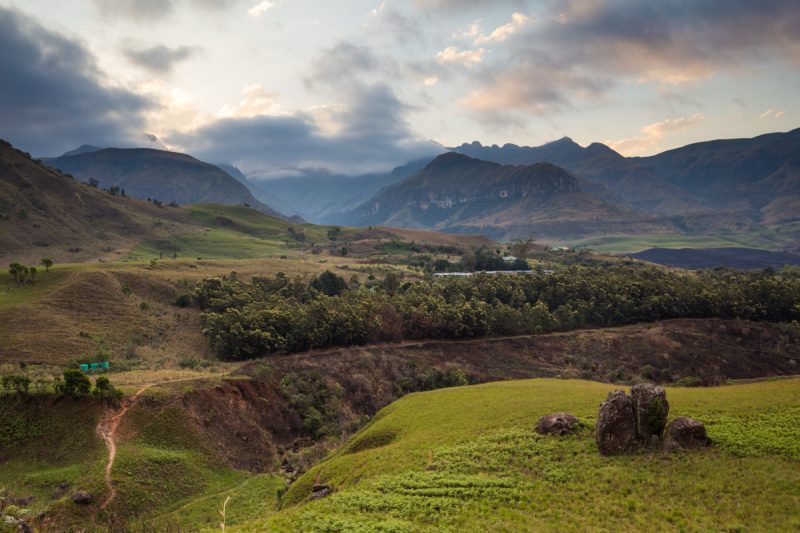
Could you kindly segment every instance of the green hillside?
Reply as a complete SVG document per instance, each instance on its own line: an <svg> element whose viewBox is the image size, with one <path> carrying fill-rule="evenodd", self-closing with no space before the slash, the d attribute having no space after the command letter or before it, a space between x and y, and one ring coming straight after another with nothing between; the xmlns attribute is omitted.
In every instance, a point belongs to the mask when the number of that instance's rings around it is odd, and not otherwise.
<svg viewBox="0 0 800 533"><path fill-rule="evenodd" d="M597 453L592 431L599 404L615 386L593 382L544 379L493 383L409 395L380 411L370 424L341 448L294 483L283 497L283 511L232 530L239 531L576 531L596 530L711 531L788 531L800 527L800 378L711 388L669 388L670 417L687 415L704 421L715 445L707 450L670 454L646 453L625 457L602 457ZM543 437L532 431L538 416L557 411L570 411L587 424L573 437ZM332 485L335 494L317 501L309 501L314 482Z"/></svg>

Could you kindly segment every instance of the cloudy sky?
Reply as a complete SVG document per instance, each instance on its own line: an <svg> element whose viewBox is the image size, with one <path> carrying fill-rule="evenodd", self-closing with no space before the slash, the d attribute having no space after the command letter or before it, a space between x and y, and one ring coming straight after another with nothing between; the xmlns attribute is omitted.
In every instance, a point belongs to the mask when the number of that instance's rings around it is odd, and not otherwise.
<svg viewBox="0 0 800 533"><path fill-rule="evenodd" d="M249 173L268 175L279 169L309 167L352 173L381 170L462 142L536 145L568 135L582 145L601 140L626 155L646 155L701 140L789 130L800 126L800 15L796 0L527 1L523 0L358 0L334 2L319 0L0 0L0 136L37 155L55 155L85 143L104 146L164 146L216 162L233 162Z"/></svg>

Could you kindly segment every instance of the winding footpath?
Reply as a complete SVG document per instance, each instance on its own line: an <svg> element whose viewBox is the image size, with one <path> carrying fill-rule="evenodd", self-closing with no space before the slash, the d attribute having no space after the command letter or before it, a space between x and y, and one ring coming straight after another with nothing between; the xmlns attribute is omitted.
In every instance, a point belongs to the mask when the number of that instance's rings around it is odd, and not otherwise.
<svg viewBox="0 0 800 533"><path fill-rule="evenodd" d="M156 383L152 383L144 386L135 393L131 398L122 400L122 406L119 411L115 412L108 410L98 426L97 431L104 441L108 450L108 459L105 469L104 478L109 490L108 496L99 509L103 510L116 498L116 492L112 480L112 471L116 454L116 446L117 430L122 419L127 412L136 402L141 394L147 389Z"/></svg>

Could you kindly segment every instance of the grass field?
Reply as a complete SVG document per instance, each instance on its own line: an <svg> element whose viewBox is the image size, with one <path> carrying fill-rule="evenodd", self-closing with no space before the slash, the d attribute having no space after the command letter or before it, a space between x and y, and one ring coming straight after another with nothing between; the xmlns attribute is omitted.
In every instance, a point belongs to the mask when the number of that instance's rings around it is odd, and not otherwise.
<svg viewBox="0 0 800 533"><path fill-rule="evenodd" d="M282 511L231 530L236 531L650 531L788 531L800 528L800 378L710 388L669 388L670 416L688 415L704 421L715 446L704 450L671 454L644 453L626 457L600 457L591 432L599 404L615 386L593 382L542 379L496 383L412 394L381 410L369 425L335 453L293 484L284 497ZM539 416L556 411L570 411L586 423L576 437L541 437L531 430ZM336 493L319 501L309 501L314 481L332 485Z"/></svg>
<svg viewBox="0 0 800 533"><path fill-rule="evenodd" d="M615 235L589 238L569 242L564 244L576 248L586 248L603 253L633 253L654 247L671 248L702 248L743 247L770 250L781 250L787 244L794 240L790 235L765 229L751 231L705 235L659 234L645 235Z"/></svg>

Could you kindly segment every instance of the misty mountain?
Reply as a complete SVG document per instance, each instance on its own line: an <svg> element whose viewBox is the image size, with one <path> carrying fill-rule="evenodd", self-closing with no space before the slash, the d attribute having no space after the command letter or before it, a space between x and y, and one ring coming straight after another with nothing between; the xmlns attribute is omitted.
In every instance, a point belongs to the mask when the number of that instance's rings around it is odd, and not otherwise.
<svg viewBox="0 0 800 533"><path fill-rule="evenodd" d="M340 219L342 213L355 208L368 200L383 187L394 184L414 175L428 163L428 159L409 162L388 172L351 176L330 173L324 170L299 170L289 176L262 180L250 179L249 183L256 197L272 205L277 206L285 213L296 214L313 223L327 223ZM275 203L270 202L270 198L275 198Z"/></svg>
<svg viewBox="0 0 800 533"><path fill-rule="evenodd" d="M563 168L547 163L528 165L502 165L451 152L439 156L413 177L383 189L369 201L338 219L342 223L361 225L381 225L432 229L468 233L482 233L495 238L527 237L532 234L554 238L577 237L604 232L625 232L674 231L675 227L668 219L605 201L581 190L579 179Z"/></svg>
<svg viewBox="0 0 800 533"><path fill-rule="evenodd" d="M73 175L84 182L92 178L97 179L101 188L116 186L125 189L127 195L139 198L154 198L166 203L174 201L180 204L215 203L230 205L246 204L267 214L278 216L282 215L256 198L244 184L216 166L205 163L185 154L146 148L125 149L109 148L93 150L88 147L82 147L68 155L43 160L47 165Z"/></svg>

